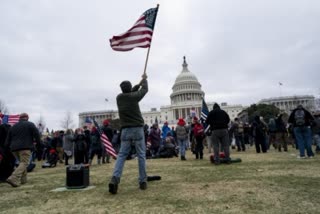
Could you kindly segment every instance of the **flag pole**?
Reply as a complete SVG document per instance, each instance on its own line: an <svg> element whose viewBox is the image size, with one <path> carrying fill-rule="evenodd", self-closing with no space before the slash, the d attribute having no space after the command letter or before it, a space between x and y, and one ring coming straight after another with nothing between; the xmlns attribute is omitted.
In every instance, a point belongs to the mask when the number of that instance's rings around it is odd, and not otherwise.
<svg viewBox="0 0 320 214"><path fill-rule="evenodd" d="M144 68L144 72L143 75L146 75L146 71L149 57L150 50L152 42L151 40L150 45L148 48L146 59ZM157 13L158 15L159 5L159 4L157 4ZM155 26L157 15L155 18L154 25Z"/></svg>

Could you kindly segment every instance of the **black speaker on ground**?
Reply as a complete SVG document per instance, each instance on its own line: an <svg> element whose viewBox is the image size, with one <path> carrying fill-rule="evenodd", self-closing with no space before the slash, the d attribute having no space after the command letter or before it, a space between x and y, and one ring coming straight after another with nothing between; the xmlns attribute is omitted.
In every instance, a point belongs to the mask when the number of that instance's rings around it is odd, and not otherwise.
<svg viewBox="0 0 320 214"><path fill-rule="evenodd" d="M74 189L85 188L89 186L89 165L86 165L81 164L77 165L69 165L66 169L66 188L69 189Z"/></svg>

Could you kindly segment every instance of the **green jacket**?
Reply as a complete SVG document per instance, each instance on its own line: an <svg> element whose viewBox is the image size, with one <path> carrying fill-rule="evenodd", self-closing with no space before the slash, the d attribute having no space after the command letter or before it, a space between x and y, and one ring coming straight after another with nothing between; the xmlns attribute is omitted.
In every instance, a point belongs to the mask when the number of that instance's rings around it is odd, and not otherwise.
<svg viewBox="0 0 320 214"><path fill-rule="evenodd" d="M133 87L132 92L128 93L122 93L117 96L117 103L120 120L121 128L133 127L137 127L141 126L141 128L144 124L144 121L140 110L139 103L146 94L148 91L148 85L147 80L143 80L141 83L141 87L140 89L140 85Z"/></svg>

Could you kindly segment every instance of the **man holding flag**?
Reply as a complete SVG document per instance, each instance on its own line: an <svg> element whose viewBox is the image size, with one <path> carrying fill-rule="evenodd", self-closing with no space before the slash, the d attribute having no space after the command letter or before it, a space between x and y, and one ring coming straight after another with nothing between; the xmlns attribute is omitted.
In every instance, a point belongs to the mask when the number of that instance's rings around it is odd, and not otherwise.
<svg viewBox="0 0 320 214"><path fill-rule="evenodd" d="M139 103L148 91L148 87L147 78L146 74L144 74L140 83L132 88L130 81L123 81L120 85L122 92L117 97L117 104L119 113L121 128L121 145L111 180L109 184L109 192L113 194L117 193L118 186L124 165L126 159L131 149L131 144L134 144L137 152L139 168L139 185L140 189L144 190L147 188L146 161L146 149L144 135L144 121L140 110Z"/></svg>
<svg viewBox="0 0 320 214"><path fill-rule="evenodd" d="M148 48L144 71L142 78L139 84L133 87L129 81L123 81L120 85L122 92L117 97L117 103L121 127L121 145L111 180L109 184L109 192L113 194L117 193L118 186L124 165L126 159L131 149L131 145L134 144L137 152L139 168L139 188L143 190L147 189L146 158L146 150L144 130L144 121L140 110L139 103L148 91L148 85L146 71L153 33L159 5L155 8L152 8L144 12L141 16L130 29L121 35L115 36L110 40L110 45L113 50L118 51L129 51L135 48Z"/></svg>

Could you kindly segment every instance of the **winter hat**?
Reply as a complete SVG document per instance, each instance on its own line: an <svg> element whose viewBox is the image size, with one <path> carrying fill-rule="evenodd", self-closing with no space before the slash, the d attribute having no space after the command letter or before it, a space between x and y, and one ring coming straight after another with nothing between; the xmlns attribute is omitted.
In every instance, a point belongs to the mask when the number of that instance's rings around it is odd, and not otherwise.
<svg viewBox="0 0 320 214"><path fill-rule="evenodd" d="M127 93L131 92L132 88L131 82L129 81L123 81L120 85L120 87L123 93Z"/></svg>
<svg viewBox="0 0 320 214"><path fill-rule="evenodd" d="M94 125L91 130L92 133L96 133L97 129Z"/></svg>
<svg viewBox="0 0 320 214"><path fill-rule="evenodd" d="M178 123L177 124L181 126L184 126L186 124L183 118L179 118Z"/></svg>
<svg viewBox="0 0 320 214"><path fill-rule="evenodd" d="M216 102L213 107L213 109L220 109L220 107Z"/></svg>
<svg viewBox="0 0 320 214"><path fill-rule="evenodd" d="M110 120L105 119L103 122L104 127L105 126L108 126L110 124L109 121Z"/></svg>
<svg viewBox="0 0 320 214"><path fill-rule="evenodd" d="M19 117L19 119L23 119L28 120L29 118L28 114L26 113L21 113Z"/></svg>

